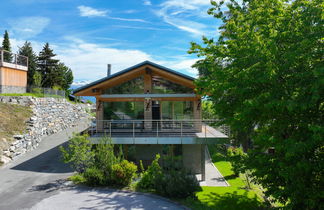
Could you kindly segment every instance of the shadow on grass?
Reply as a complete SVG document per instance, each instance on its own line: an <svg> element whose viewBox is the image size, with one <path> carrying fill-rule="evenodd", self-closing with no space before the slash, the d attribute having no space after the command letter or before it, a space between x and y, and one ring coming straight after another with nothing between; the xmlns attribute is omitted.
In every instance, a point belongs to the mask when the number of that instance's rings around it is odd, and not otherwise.
<svg viewBox="0 0 324 210"><path fill-rule="evenodd" d="M249 198L247 194L239 195L236 191L232 193L227 193L223 195L220 195L216 193L212 192L205 195L204 196L204 197L199 200L187 199L184 204L193 209L201 210L204 209L212 209L233 210L249 210L268 209L264 204L257 199L257 197Z"/></svg>

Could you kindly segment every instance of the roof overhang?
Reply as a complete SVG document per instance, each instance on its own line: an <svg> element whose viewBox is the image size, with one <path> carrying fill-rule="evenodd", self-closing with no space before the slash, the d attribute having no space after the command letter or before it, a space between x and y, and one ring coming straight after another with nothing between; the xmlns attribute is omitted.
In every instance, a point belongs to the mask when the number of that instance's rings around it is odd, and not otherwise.
<svg viewBox="0 0 324 210"><path fill-rule="evenodd" d="M170 69L160 65L154 63L149 61L145 61L116 73L112 75L96 81L84 86L77 89L73 91L73 94L77 96L98 96L102 94L102 90L113 87L120 84L140 76L146 74L148 69L150 70L150 74L160 76L173 82L190 88L195 88L194 82L195 78L189 76Z"/></svg>

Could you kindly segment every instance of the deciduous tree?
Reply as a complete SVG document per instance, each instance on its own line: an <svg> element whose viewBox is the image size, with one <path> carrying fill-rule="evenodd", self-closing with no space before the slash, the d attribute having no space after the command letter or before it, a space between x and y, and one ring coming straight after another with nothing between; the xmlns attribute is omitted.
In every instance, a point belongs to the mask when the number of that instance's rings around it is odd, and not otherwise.
<svg viewBox="0 0 324 210"><path fill-rule="evenodd" d="M324 134L323 121L324 106L323 97L324 93L323 38L323 2L319 0L298 0L294 1L274 0L265 0L261 1L249 0L238 1L230 0L225 7L223 0L219 3L213 2L209 14L223 21L223 25L219 28L220 34L218 40L203 38L203 45L192 43L191 53L195 53L202 58L194 66L200 71L200 77L197 83L198 88L202 94L208 94L212 100L215 111L222 123L230 125L238 138L245 143L245 149L249 148L245 163L247 169L251 169L256 181L266 189L266 193L291 208L298 209L323 209L323 177L324 149L323 138ZM267 153L268 148L274 148L274 154Z"/></svg>

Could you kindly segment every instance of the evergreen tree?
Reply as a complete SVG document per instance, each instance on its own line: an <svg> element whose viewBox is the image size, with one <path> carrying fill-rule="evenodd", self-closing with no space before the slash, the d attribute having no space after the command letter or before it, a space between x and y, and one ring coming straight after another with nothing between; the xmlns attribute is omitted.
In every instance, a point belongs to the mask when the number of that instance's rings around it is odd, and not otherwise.
<svg viewBox="0 0 324 210"><path fill-rule="evenodd" d="M32 48L31 43L26 41L22 47L20 48L19 49L18 54L21 55L28 57L28 65L27 80L27 84L31 86L35 85L35 82L33 77L37 69L37 57Z"/></svg>
<svg viewBox="0 0 324 210"><path fill-rule="evenodd" d="M63 63L59 63L56 69L54 69L56 70L51 72L51 81L53 85L62 89L66 91L69 89L73 81L73 77L72 70L69 68Z"/></svg>
<svg viewBox="0 0 324 210"><path fill-rule="evenodd" d="M2 49L7 51L11 52L11 47L10 42L9 35L6 29L3 37L2 48ZM12 62L13 57L11 53L5 52L4 53L4 61L7 62Z"/></svg>
<svg viewBox="0 0 324 210"><path fill-rule="evenodd" d="M56 75L58 73L56 73L59 61L59 60L53 58L57 55L55 54L54 54L52 49L50 49L49 43L46 43L43 48L41 52L40 52L37 60L38 60L37 64L38 64L39 71L41 72L42 78L42 86L45 87L53 87L55 84L56 80L52 78L52 77Z"/></svg>

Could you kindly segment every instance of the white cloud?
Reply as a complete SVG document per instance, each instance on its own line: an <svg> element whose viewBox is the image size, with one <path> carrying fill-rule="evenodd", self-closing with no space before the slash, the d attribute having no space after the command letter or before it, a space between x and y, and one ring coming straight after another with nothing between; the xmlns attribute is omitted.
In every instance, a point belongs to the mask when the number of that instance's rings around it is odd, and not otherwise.
<svg viewBox="0 0 324 210"><path fill-rule="evenodd" d="M143 5L149 6L153 5L152 4L150 0L143 0Z"/></svg>
<svg viewBox="0 0 324 210"><path fill-rule="evenodd" d="M33 37L43 32L43 31L50 22L50 19L45 17L33 16L35 17L23 17L15 19L10 19L8 22L10 26L10 30L9 31L16 37L18 37L22 39L28 39Z"/></svg>
<svg viewBox="0 0 324 210"><path fill-rule="evenodd" d="M57 59L59 59L72 69L74 76L74 85L81 86L106 76L107 72L107 65L108 63L112 64L112 74L144 61L148 60L167 67L193 76L197 75L197 70L190 67L198 60L185 57L179 57L172 60L168 60L161 57L159 59L155 59L150 55L143 51L138 50L118 49L111 47L105 47L98 44L90 43L74 37L65 37L66 41L65 43L54 43L49 45L57 55ZM21 47L25 41L12 38L10 39L13 52L17 52L18 46ZM31 41L33 49L37 54L42 50L44 43L35 41ZM2 42L1 37L0 42Z"/></svg>
<svg viewBox="0 0 324 210"><path fill-rule="evenodd" d="M103 17L107 15L108 10L99 10L91 7L80 5L82 6L78 6L79 12L80 12L80 16L85 17Z"/></svg>
<svg viewBox="0 0 324 210"><path fill-rule="evenodd" d="M57 54L59 59L72 69L76 79L89 80L94 80L99 79L106 76L108 63L112 64L112 73L116 73L118 71L126 68L136 64L145 60L152 60L151 56L143 51L137 50L124 50L102 46L97 44L89 43L79 39L75 39L70 37L69 40L69 44L65 45L58 46L54 49Z"/></svg>
<svg viewBox="0 0 324 210"><path fill-rule="evenodd" d="M197 17L202 18L206 18L207 9L210 7L210 0L168 0L160 4L160 9L154 12L160 17L167 23L181 30L188 32L194 36L208 35L213 32L206 25L192 20Z"/></svg>
<svg viewBox="0 0 324 210"><path fill-rule="evenodd" d="M135 19L127 18L113 17L110 16L106 18L117 20L123 21L134 22L142 22L147 23L148 21L141 19Z"/></svg>
<svg viewBox="0 0 324 210"><path fill-rule="evenodd" d="M164 65L169 68L183 72L186 74L188 74L188 73L194 76L194 77L198 76L198 72L197 69L190 67L197 62L196 61L200 60L198 59L181 59L183 60L173 61L162 61L161 64Z"/></svg>

